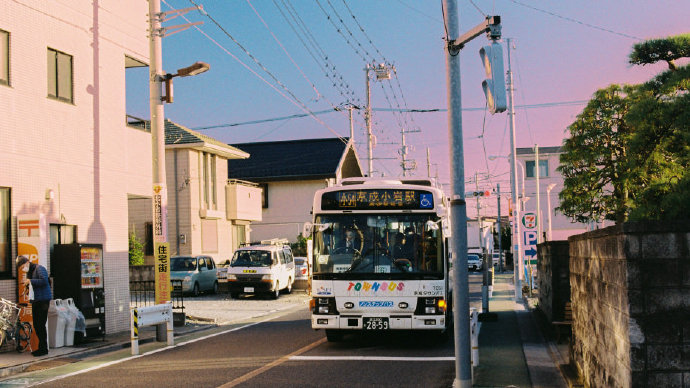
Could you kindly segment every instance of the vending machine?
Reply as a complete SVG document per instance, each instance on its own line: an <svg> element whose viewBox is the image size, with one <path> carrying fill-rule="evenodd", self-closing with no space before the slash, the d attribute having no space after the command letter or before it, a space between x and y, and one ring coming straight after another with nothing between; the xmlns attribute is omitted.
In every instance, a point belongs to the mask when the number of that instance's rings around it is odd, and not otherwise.
<svg viewBox="0 0 690 388"><path fill-rule="evenodd" d="M105 336L105 304L103 266L103 249L101 244L61 244L55 245L51 259L51 272L53 276L54 288L53 292L55 299L73 298L76 306L85 316L87 336Z"/></svg>

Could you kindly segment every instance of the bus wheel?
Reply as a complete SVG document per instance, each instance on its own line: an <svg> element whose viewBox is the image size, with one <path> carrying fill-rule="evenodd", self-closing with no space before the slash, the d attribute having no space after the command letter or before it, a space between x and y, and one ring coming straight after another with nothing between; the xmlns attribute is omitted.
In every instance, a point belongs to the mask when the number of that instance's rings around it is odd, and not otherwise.
<svg viewBox="0 0 690 388"><path fill-rule="evenodd" d="M276 282L275 290L273 291L271 296L272 296L273 299L278 299L280 295L280 291L279 284L280 283Z"/></svg>
<svg viewBox="0 0 690 388"><path fill-rule="evenodd" d="M338 330L326 329L326 333L327 341L330 342L339 342L343 340L344 334L342 331Z"/></svg>
<svg viewBox="0 0 690 388"><path fill-rule="evenodd" d="M288 281L288 285L286 289L286 294L290 294L292 291L293 282L291 278L289 278Z"/></svg>

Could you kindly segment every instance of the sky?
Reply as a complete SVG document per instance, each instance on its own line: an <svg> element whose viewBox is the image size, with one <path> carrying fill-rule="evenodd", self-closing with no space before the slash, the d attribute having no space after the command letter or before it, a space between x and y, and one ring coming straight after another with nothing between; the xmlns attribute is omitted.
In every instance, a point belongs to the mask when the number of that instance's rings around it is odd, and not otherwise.
<svg viewBox="0 0 690 388"><path fill-rule="evenodd" d="M202 5L206 14L194 11L165 23L164 27L200 20L203 24L163 38L163 67L170 74L199 60L210 64L210 71L196 76L174 79L174 103L165 105L166 118L229 144L251 142L351 136L347 110L333 110L348 103L363 107L366 103L366 65L386 63L395 67L391 80L379 80L370 72L372 130L377 142L374 148L374 176L401 177L400 157L401 133L404 129L409 158L418 166L410 175L427 175L427 148L430 156L430 170L449 191L450 178L448 112L443 17L441 0L347 0L161 0L162 11ZM516 147L559 146L568 135L567 129L596 90L614 83L641 83L666 69L665 63L634 67L627 62L633 43L689 32L690 0L623 1L619 0L540 1L530 0L458 0L459 28L462 33L481 23L487 15L501 15L505 66L507 71L507 39L511 39L511 66L515 83ZM499 183L504 194L510 190L508 158L489 160L489 156L510 155L510 135L507 113L488 114L481 83L485 77L478 51L490 41L482 34L461 49L460 60L465 183L467 190L493 190ZM149 118L147 68L127 70L127 114ZM367 168L366 129L363 110L354 110L354 138L364 172ZM486 212L495 214L495 202L489 201ZM400 112L400 110L436 110L432 112Z"/></svg>

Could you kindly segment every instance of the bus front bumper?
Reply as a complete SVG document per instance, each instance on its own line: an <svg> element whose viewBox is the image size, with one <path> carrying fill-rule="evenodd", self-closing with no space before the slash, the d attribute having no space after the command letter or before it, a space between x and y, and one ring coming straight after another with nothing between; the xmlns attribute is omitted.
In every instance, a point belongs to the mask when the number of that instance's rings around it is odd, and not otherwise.
<svg viewBox="0 0 690 388"><path fill-rule="evenodd" d="M445 315L412 315L414 316L390 317L384 317L388 319L388 330L442 330L446 328ZM338 329L365 330L364 318L370 318L369 316L323 315L314 315L312 317L312 329Z"/></svg>

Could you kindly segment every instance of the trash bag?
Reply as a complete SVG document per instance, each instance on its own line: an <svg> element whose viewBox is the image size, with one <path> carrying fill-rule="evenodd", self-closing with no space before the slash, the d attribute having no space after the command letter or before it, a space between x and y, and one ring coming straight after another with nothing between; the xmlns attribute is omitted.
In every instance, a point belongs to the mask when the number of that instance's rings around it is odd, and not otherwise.
<svg viewBox="0 0 690 388"><path fill-rule="evenodd" d="M76 309L77 317L77 318L75 326L75 332L81 332L85 337L86 335L86 327L85 318L83 314L80 310Z"/></svg>

